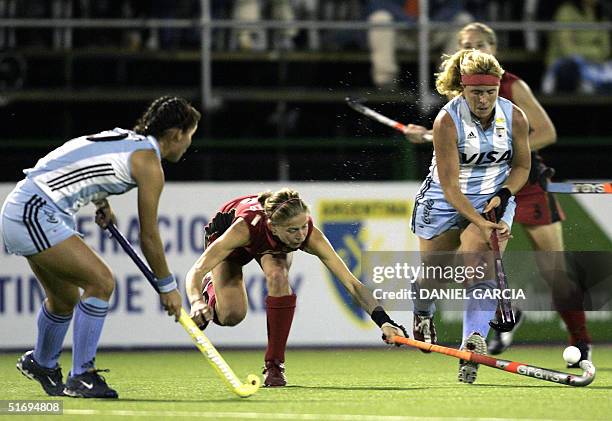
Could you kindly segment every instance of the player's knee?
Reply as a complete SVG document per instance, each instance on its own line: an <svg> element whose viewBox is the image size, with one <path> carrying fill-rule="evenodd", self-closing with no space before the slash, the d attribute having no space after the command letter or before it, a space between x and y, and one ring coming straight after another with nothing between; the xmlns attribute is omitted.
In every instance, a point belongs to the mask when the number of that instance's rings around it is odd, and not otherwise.
<svg viewBox="0 0 612 421"><path fill-rule="evenodd" d="M479 253L491 250L490 249L489 244L480 236L471 236L464 240L463 240L459 249L460 252L467 253L463 258L466 260L472 260L477 261L479 258Z"/></svg>
<svg viewBox="0 0 612 421"><path fill-rule="evenodd" d="M268 294L272 296L281 296L290 294L290 290L288 276L286 272L278 270L280 271L274 271L266 274L266 280L267 284Z"/></svg>
<svg viewBox="0 0 612 421"><path fill-rule="evenodd" d="M74 308L77 304L79 300L79 295L69 294L71 295L58 297L59 296L47 296L47 307L50 312L54 314L65 315L72 313Z"/></svg>
<svg viewBox="0 0 612 421"><path fill-rule="evenodd" d="M109 300L115 288L115 281L113 277L112 276L106 280L103 284L100 292L103 296L99 298L102 298L107 301Z"/></svg>
<svg viewBox="0 0 612 421"><path fill-rule="evenodd" d="M113 276L111 272L108 268L104 268L99 270L95 275L91 277L91 281L88 286L85 290L90 295L108 301L113 293L115 286L115 281Z"/></svg>

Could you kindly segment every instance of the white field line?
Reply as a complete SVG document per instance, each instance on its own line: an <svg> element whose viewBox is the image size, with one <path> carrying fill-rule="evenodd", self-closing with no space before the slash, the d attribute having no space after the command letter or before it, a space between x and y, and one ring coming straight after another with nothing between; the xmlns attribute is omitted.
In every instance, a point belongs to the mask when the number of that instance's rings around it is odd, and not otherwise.
<svg viewBox="0 0 612 421"><path fill-rule="evenodd" d="M510 421L516 419L500 418L483 418L429 417L382 415L337 414L317 414L283 413L239 412L217 412L203 411L199 412L189 411L160 411L138 410L117 410L73 409L64 409L63 414L67 415L133 417L193 417L209 419L227 419L292 420L321 421L422 421L426 420L431 421L448 421L452 420L461 421ZM521 421L534 421L536 420L521 419ZM546 420L538 419L538 421L554 421L552 420Z"/></svg>

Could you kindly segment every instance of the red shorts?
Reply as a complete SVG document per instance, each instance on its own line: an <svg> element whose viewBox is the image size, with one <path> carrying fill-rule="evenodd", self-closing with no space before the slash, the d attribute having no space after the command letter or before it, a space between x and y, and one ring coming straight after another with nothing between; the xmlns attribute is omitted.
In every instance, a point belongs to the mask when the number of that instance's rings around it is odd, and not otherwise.
<svg viewBox="0 0 612 421"><path fill-rule="evenodd" d="M248 251L243 248L238 248L233 251L225 260L238 265L244 266L254 259L254 257Z"/></svg>
<svg viewBox="0 0 612 421"><path fill-rule="evenodd" d="M239 247L241 248L234 249L224 260L240 266L244 266L254 259L255 257L248 252L245 248ZM209 238L208 246L209 246L221 235L214 235Z"/></svg>
<svg viewBox="0 0 612 421"><path fill-rule="evenodd" d="M516 206L514 222L526 225L548 225L556 222L565 220L565 215L554 195L545 191L538 183L527 183L515 196Z"/></svg>
<svg viewBox="0 0 612 421"><path fill-rule="evenodd" d="M224 260L240 266L244 266L254 259L254 256L249 253L245 248L241 247L240 248L234 249ZM215 232L209 235L205 234L205 243L207 248L222 235L229 226L229 225L221 228L222 232ZM227 210L223 208L218 212L224 212ZM212 221L206 226L207 230Z"/></svg>

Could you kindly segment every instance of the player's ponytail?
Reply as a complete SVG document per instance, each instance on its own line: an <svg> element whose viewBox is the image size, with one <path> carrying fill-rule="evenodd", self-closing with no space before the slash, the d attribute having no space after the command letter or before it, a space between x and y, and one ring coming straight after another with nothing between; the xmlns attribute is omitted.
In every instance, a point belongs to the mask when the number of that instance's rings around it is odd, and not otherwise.
<svg viewBox="0 0 612 421"><path fill-rule="evenodd" d="M265 209L265 203L268 198L272 196L273 193L269 190L264 192L259 193L257 199L261 206Z"/></svg>
<svg viewBox="0 0 612 421"><path fill-rule="evenodd" d="M298 192L288 188L284 188L274 193L269 191L258 194L258 200L264 209L266 214L273 224L279 224L303 213L309 213L309 208L300 197Z"/></svg>
<svg viewBox="0 0 612 421"><path fill-rule="evenodd" d="M134 130L136 133L144 135L151 135L159 139L167 129L177 128L182 131L186 131L196 126L202 115L186 100L180 97L164 96L153 101L144 114L138 120Z"/></svg>

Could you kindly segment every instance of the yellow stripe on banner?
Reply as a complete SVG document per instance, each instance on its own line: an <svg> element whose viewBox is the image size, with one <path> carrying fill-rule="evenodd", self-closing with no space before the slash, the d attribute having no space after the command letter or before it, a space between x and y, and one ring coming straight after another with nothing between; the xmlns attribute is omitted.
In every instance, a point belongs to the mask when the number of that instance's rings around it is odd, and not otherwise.
<svg viewBox="0 0 612 421"><path fill-rule="evenodd" d="M318 217L322 220L329 221L343 221L366 218L385 219L391 219L405 217L410 217L412 210L411 202L407 200L383 200L323 200L319 201Z"/></svg>

